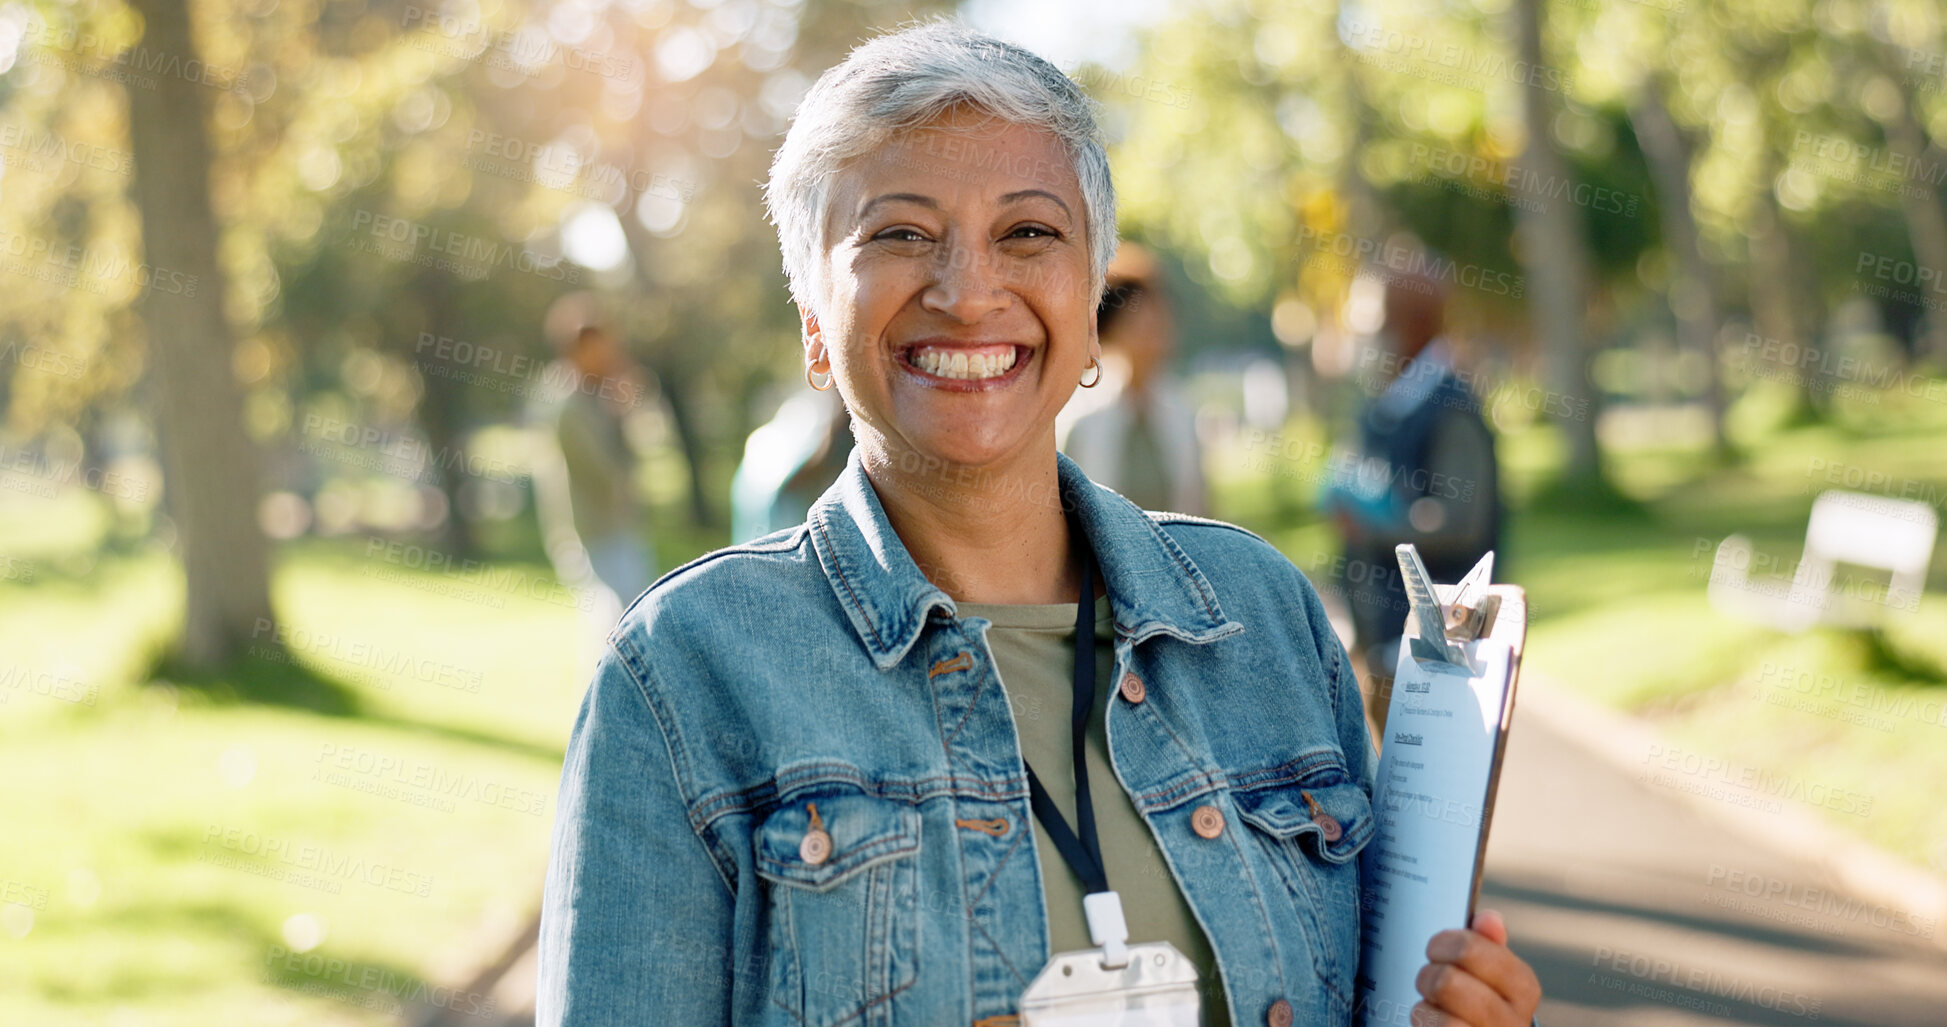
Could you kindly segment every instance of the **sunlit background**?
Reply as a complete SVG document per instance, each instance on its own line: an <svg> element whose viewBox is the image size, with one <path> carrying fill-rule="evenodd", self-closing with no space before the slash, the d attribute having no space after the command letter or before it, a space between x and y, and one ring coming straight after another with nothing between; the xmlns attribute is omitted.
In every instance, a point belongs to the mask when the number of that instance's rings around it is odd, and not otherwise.
<svg viewBox="0 0 1947 1027"><path fill-rule="evenodd" d="M552 303L585 290L606 310L647 386L626 422L645 541L662 571L731 540L731 483L749 435L805 387L796 326L758 189L808 82L871 32L955 7L815 0L188 0L0 1L0 963L0 1023L501 1024L531 1019L532 939L561 757L600 635L587 595L559 578L537 512ZM1360 264L1408 232L1451 262L1450 330L1495 431L1509 515L1499 577L1526 586L1533 613L1517 739L1488 882L1549 987L1548 1023L1938 1023L1947 990L1939 917L1947 911L1947 616L1941 555L1925 556L1918 594L1880 567L1843 571L1846 617L1783 618L1752 595L1790 595L1815 497L1834 489L1915 503L1932 525L1947 483L1947 14L1935 0L1090 0L974 0L959 15L1054 60L1103 104L1125 234L1161 254L1182 328L1176 370L1192 403L1217 515L1257 530L1325 585L1341 550L1316 501L1327 454L1365 399Z"/></svg>

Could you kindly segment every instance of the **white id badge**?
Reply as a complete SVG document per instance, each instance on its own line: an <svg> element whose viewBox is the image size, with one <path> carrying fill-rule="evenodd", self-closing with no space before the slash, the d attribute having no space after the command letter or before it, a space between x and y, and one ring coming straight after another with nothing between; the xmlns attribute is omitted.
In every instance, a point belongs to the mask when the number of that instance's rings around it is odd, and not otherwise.
<svg viewBox="0 0 1947 1027"><path fill-rule="evenodd" d="M1062 953L1054 956L1025 992L1020 1007L1021 1027L1200 1027L1200 1002L1196 967L1167 941L1127 946L1128 963L1120 968L1105 968L1102 948Z"/></svg>

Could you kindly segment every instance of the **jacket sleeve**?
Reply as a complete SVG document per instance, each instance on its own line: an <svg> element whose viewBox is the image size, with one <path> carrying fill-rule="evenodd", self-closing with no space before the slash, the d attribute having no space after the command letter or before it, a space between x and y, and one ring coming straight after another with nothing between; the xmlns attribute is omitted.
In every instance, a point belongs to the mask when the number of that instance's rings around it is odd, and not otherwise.
<svg viewBox="0 0 1947 1027"><path fill-rule="evenodd" d="M1375 744L1368 726L1364 695L1346 650L1331 623L1316 589L1299 573L1305 608L1321 666L1325 668L1331 680L1336 731L1349 774L1363 787L1370 798L1374 795L1377 765Z"/></svg>
<svg viewBox="0 0 1947 1027"><path fill-rule="evenodd" d="M1335 718L1341 749L1345 756L1350 775L1362 785L1369 799L1375 797L1377 753L1366 716L1366 705L1362 689L1344 646L1325 618L1321 609L1317 615L1318 627L1316 631L1324 657L1335 670Z"/></svg>
<svg viewBox="0 0 1947 1027"><path fill-rule="evenodd" d="M691 1025L728 1024L730 1017L733 895L687 815L675 768L680 752L649 705L636 666L610 645L583 699L565 755L539 928L536 1020L537 1026L665 1023Z"/></svg>

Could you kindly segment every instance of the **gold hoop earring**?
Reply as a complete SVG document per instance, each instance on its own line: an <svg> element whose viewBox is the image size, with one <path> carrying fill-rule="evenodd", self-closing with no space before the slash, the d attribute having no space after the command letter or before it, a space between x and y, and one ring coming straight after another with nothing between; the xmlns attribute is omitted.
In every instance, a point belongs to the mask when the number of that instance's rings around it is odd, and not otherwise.
<svg viewBox="0 0 1947 1027"><path fill-rule="evenodd" d="M1091 357L1090 363L1085 370L1094 369L1096 373L1094 380L1089 381L1080 382L1081 388L1092 388L1100 383L1102 376L1101 366L1098 360Z"/></svg>
<svg viewBox="0 0 1947 1027"><path fill-rule="evenodd" d="M830 373L825 373L825 382L821 386L814 378L815 372L808 362L805 373L807 382L815 391L828 391L833 387L834 379Z"/></svg>

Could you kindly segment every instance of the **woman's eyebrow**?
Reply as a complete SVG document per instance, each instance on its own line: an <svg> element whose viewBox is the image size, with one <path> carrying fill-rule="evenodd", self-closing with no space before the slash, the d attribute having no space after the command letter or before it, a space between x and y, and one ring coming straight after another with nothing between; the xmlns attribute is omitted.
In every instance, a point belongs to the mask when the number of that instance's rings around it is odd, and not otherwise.
<svg viewBox="0 0 1947 1027"><path fill-rule="evenodd" d="M939 202L931 197L920 194L908 193L889 193L875 197L861 205L856 216L863 219L875 206L890 202L908 202L923 206L937 211L941 208Z"/></svg>
<svg viewBox="0 0 1947 1027"><path fill-rule="evenodd" d="M1064 201L1053 193L1042 189L1033 188L1008 193L1000 197L1001 203L1011 203L1025 198L1037 196L1046 198L1057 204L1065 213L1072 217L1072 212Z"/></svg>

